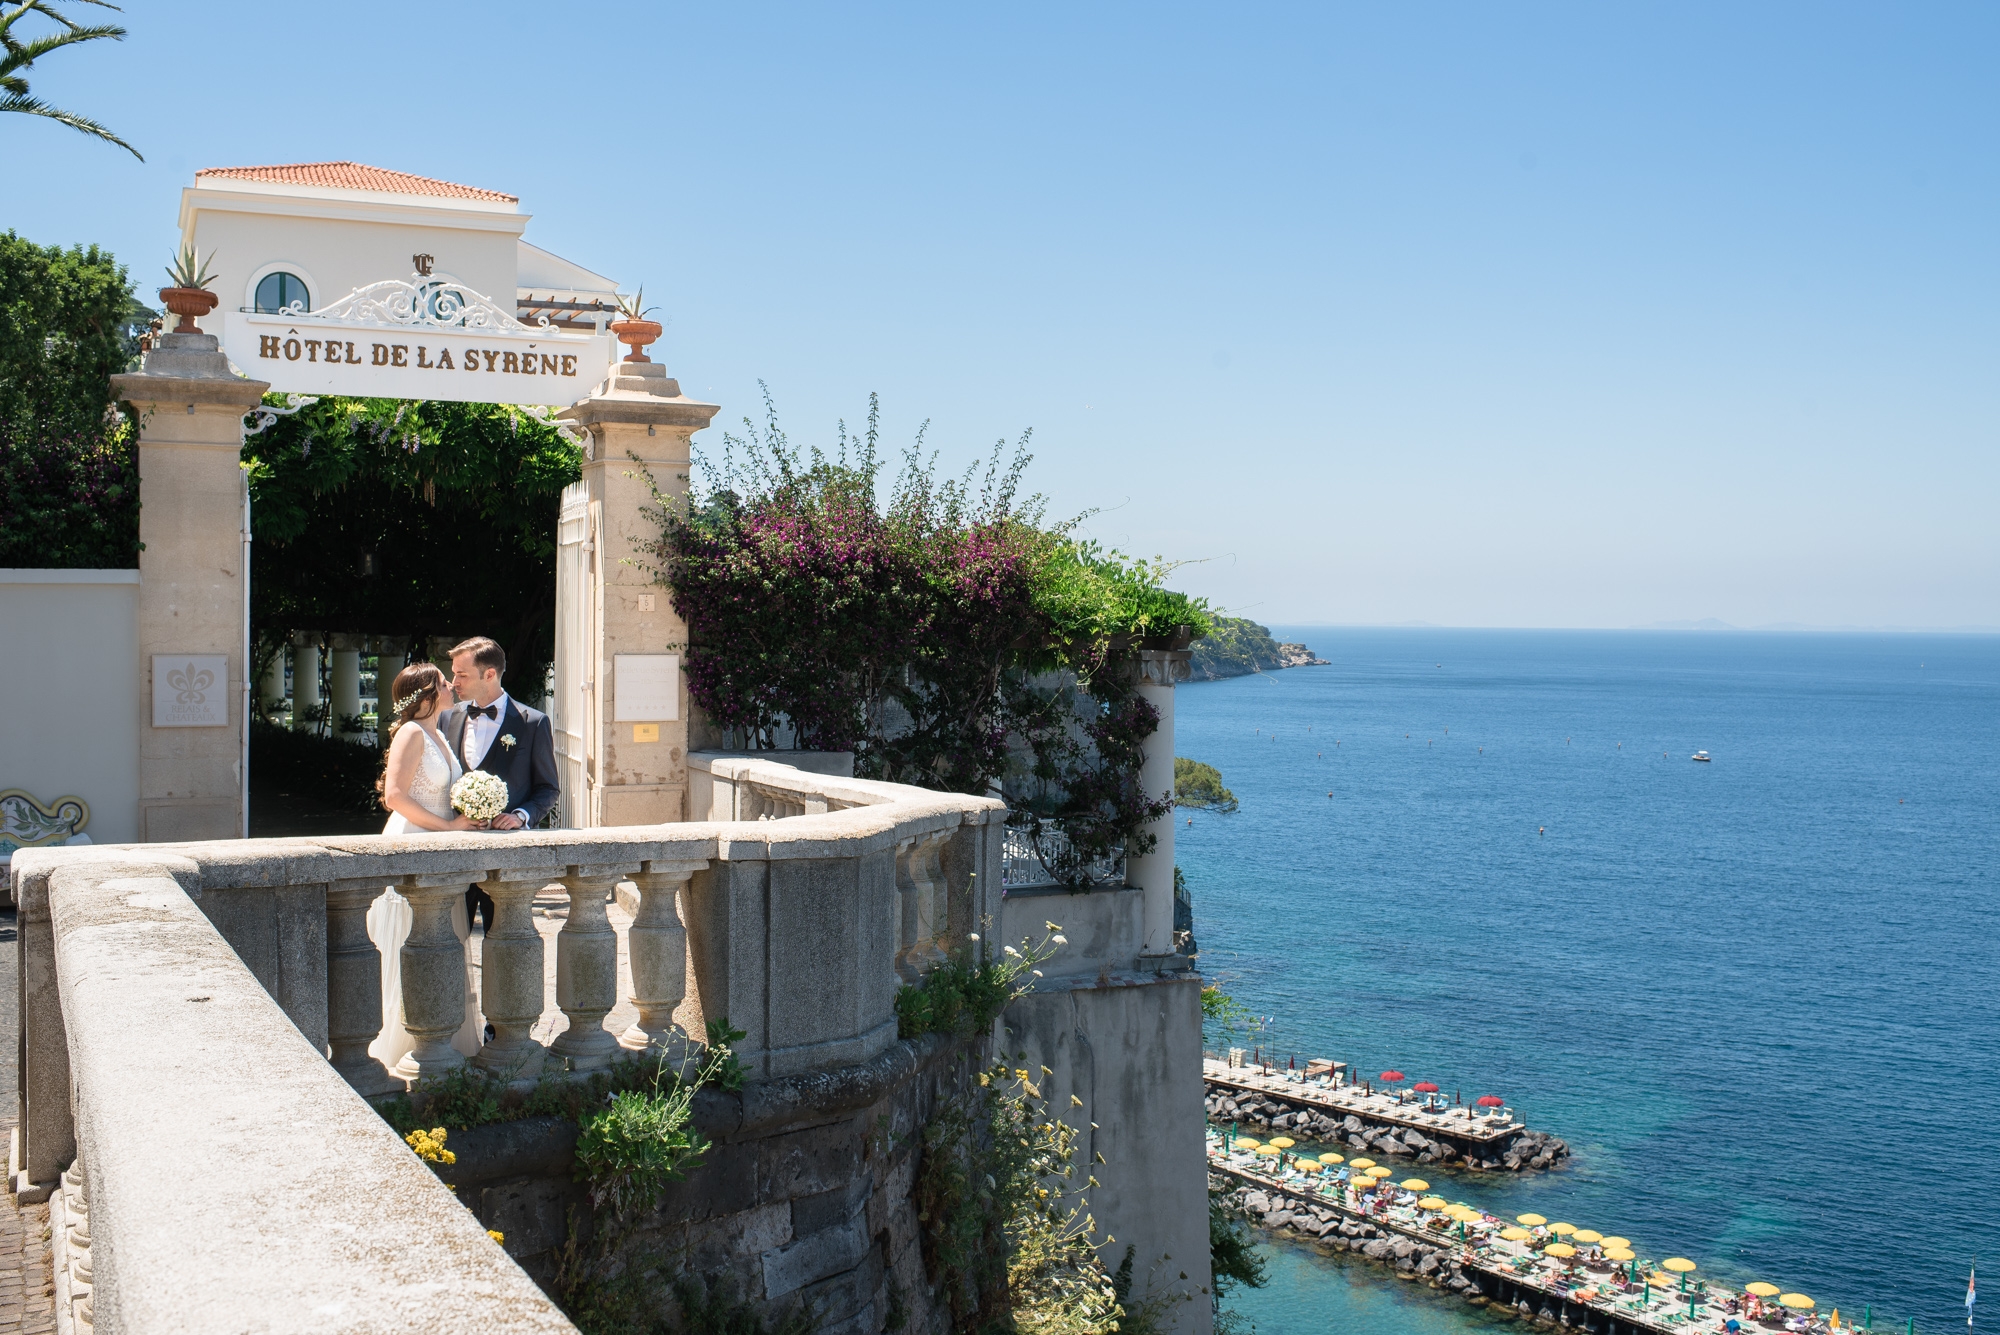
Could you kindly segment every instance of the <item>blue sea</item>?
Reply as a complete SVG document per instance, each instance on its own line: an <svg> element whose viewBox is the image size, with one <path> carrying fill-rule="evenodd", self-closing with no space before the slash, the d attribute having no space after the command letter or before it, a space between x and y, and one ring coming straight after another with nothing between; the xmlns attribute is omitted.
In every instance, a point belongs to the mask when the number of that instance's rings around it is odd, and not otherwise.
<svg viewBox="0 0 2000 1335"><path fill-rule="evenodd" d="M1940 1335L1962 1328L1967 1269L1977 1253L2000 1275L2000 763L2000 636L1274 629L1332 664L1185 687L1177 693L1177 753L1216 765L1242 805L1237 815L1181 814L1177 854L1193 897L1202 971L1271 1024L1250 1040L1283 1057L1335 1056L1370 1074L1394 1068L1466 1098L1496 1093L1575 1150L1568 1168L1524 1176L1423 1171L1442 1193L1509 1215L1528 1210L1634 1240L1642 1257L1689 1256L1712 1283L1775 1282L1855 1321ZM1495 1324L1475 1310L1350 1259L1267 1245L1271 1283L1231 1299L1262 1335L1339 1330L1442 1335Z"/></svg>

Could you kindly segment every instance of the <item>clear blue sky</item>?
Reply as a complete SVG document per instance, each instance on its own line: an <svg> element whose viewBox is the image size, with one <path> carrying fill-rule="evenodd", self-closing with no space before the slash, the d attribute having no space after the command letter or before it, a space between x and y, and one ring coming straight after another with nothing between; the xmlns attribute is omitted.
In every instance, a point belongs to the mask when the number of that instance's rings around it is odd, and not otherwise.
<svg viewBox="0 0 2000 1335"><path fill-rule="evenodd" d="M795 439L825 438L879 389L895 441L925 418L950 459L1034 428L1033 481L1062 513L1100 507L1090 531L1132 552L1188 559L1180 584L1263 621L1617 627L1716 616L1728 622L2000 627L2000 282L1996 282L2000 8L1970 4L1447 5L874 7L176 4L131 0L124 44L56 54L33 73L37 94L104 120L147 154L146 164L52 124L8 117L0 222L38 240L107 243L151 286L174 243L178 192L198 167L344 158L515 192L534 216L529 239L647 290L670 321L663 353L686 387L740 419L768 380Z"/></svg>

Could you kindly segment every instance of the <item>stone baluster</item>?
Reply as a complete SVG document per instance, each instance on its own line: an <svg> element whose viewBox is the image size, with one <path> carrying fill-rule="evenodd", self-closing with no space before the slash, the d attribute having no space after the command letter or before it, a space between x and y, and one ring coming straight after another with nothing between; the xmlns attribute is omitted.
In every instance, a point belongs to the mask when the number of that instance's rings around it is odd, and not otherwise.
<svg viewBox="0 0 2000 1335"><path fill-rule="evenodd" d="M639 907L627 934L632 986L631 1002L639 1012L637 1020L618 1040L624 1048L644 1052L657 1046L670 1065L679 1065L698 1042L673 1025L674 1012L687 993L687 932L677 908L677 895L695 872L706 869L710 863L705 859L697 861L648 861L643 871L630 879L639 893Z"/></svg>
<svg viewBox="0 0 2000 1335"><path fill-rule="evenodd" d="M531 1036L542 1013L544 1001L544 941L533 920L532 904L540 889L561 879L561 868L526 873L516 870L490 872L479 884L494 902L494 919L482 946L481 1007L495 1034L474 1059L477 1065L505 1076L511 1082L532 1082L540 1075L547 1050Z"/></svg>
<svg viewBox="0 0 2000 1335"><path fill-rule="evenodd" d="M364 1097L402 1088L402 1083L367 1051L383 1027L380 951L368 935L366 917L370 906L386 887L382 880L335 881L327 886L327 967L329 1059L334 1068Z"/></svg>
<svg viewBox="0 0 2000 1335"><path fill-rule="evenodd" d="M622 1051L617 1040L603 1026L604 1019L617 1003L617 937L607 918L607 896L615 884L640 872L638 867L569 866L561 878L569 896L568 916L557 938L557 1004L568 1019L568 1027L552 1044L551 1051L565 1060L572 1071L605 1067Z"/></svg>
<svg viewBox="0 0 2000 1335"><path fill-rule="evenodd" d="M415 1045L396 1067L396 1074L408 1080L427 1078L461 1067L466 1059L451 1044L466 1018L466 964L463 945L452 927L453 898L464 895L466 879L462 873L456 876L410 876L395 888L409 901L413 916L412 930L400 953L403 1021Z"/></svg>

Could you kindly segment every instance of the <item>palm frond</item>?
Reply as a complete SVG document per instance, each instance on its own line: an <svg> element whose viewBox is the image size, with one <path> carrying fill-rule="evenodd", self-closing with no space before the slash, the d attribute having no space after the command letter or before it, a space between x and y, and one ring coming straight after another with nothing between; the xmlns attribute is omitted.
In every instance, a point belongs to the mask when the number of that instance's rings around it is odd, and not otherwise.
<svg viewBox="0 0 2000 1335"><path fill-rule="evenodd" d="M84 133L97 137L125 149L142 162L144 158L137 150L103 126L85 117L55 108L27 95L10 93L0 99L0 113L13 112L46 117Z"/></svg>

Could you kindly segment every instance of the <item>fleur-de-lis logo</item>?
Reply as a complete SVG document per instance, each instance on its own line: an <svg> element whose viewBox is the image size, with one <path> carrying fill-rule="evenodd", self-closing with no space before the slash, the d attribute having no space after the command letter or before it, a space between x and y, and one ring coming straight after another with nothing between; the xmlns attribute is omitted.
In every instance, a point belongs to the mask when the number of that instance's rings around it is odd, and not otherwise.
<svg viewBox="0 0 2000 1335"><path fill-rule="evenodd" d="M168 683L177 693L176 704L186 706L191 705L198 706L206 703L206 690L214 684L214 673L207 669L198 669L190 663L182 667L170 670L167 677Z"/></svg>

